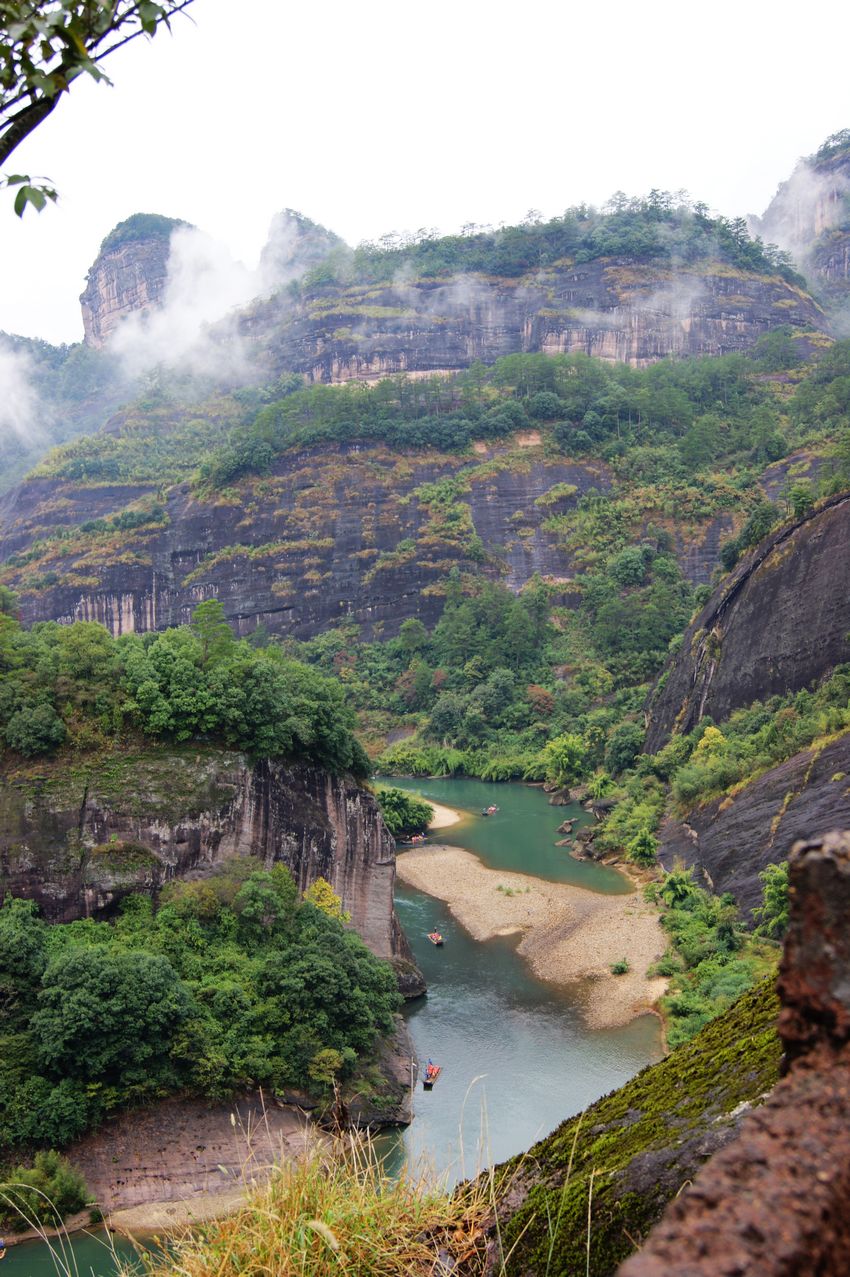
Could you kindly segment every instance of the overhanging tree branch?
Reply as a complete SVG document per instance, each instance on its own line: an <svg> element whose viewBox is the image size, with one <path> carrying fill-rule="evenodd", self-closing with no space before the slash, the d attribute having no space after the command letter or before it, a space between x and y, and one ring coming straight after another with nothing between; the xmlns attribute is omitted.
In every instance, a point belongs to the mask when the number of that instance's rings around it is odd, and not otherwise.
<svg viewBox="0 0 850 1277"><path fill-rule="evenodd" d="M0 164L5 164L24 140L49 116L76 77L86 73L97 79L108 79L100 67L104 60L142 35L152 38L163 25L170 28L171 17L187 10L194 0L37 0L23 5L17 0L0 0ZM18 185L16 211L22 213L28 202L41 209L46 198L55 199L57 193L47 186L31 185L29 177L0 178L0 185Z"/></svg>

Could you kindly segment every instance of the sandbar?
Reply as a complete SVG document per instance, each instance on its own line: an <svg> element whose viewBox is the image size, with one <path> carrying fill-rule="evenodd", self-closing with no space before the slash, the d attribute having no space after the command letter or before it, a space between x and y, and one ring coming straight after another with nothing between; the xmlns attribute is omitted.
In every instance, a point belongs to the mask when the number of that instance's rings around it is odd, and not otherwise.
<svg viewBox="0 0 850 1277"><path fill-rule="evenodd" d="M456 919L476 940L485 941L501 935L518 935L518 950L539 978L557 985L577 985L578 1000L589 1027L606 1028L622 1025L651 1010L666 990L667 980L646 975L650 966L666 951L666 938L655 909L636 891L627 895L604 895L569 884L549 882L527 875L490 869L473 853L446 845L433 845L405 852L397 857L397 871L400 881L445 902ZM625 957L631 967L627 974L613 975L610 966Z"/></svg>
<svg viewBox="0 0 850 1277"><path fill-rule="evenodd" d="M436 830L446 828L459 822L462 818L462 813L441 804L436 803L429 799L423 797L423 801L427 802L433 809L434 814L429 824L429 829Z"/></svg>

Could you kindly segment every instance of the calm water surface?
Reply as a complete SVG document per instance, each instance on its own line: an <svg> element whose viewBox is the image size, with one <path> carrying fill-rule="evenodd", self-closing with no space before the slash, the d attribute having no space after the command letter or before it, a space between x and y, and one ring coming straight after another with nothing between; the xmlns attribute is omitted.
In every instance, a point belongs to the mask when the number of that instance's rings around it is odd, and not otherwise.
<svg viewBox="0 0 850 1277"><path fill-rule="evenodd" d="M476 943L452 918L446 906L426 895L399 885L397 911L428 984L428 995L407 1007L406 1014L418 1057L439 1062L444 1071L431 1094L415 1088L415 1121L404 1134L385 1136L382 1141L393 1161L422 1158L453 1181L525 1149L564 1120L660 1057L660 1033L655 1017L646 1016L615 1030L587 1030L580 1015L581 991L560 991L537 980L507 937ZM580 807L552 808L539 788L464 780L395 780L391 783L467 813L463 821L431 836L428 841L447 843L475 851L490 868L521 872L609 894L630 892L628 880L609 868L571 859L564 848L556 848L557 827L566 817L576 817L576 828L589 819ZM44 1277L59 1271L44 1244L28 1244L9 1249L0 1277ZM115 1265L101 1235L74 1239L72 1275L113 1277ZM428 943L427 932L437 927L447 940L440 950ZM494 816L481 818L481 810L492 803L500 808ZM126 1243L116 1245L127 1259L134 1253Z"/></svg>
<svg viewBox="0 0 850 1277"><path fill-rule="evenodd" d="M581 991L564 992L535 978L509 938L476 943L453 919L446 906L424 894L399 885L397 911L428 984L428 995L409 1006L406 1014L418 1057L439 1062L444 1071L432 1092L415 1089L415 1121L404 1136L404 1148L413 1158L423 1156L454 1180L484 1164L503 1159L524 1150L566 1118L624 1082L645 1065L661 1057L658 1020L647 1015L620 1029L588 1030L581 1020ZM577 815L577 827L588 819L580 807L552 808L540 789L463 780L392 781L397 785L471 814L461 823L434 833L428 841L449 843L475 851L492 868L522 872L615 895L632 890L624 876L591 862L577 862L555 844L560 821ZM438 950L425 937L433 927L443 932L446 944ZM492 803L500 808L496 815L482 819L481 810Z"/></svg>

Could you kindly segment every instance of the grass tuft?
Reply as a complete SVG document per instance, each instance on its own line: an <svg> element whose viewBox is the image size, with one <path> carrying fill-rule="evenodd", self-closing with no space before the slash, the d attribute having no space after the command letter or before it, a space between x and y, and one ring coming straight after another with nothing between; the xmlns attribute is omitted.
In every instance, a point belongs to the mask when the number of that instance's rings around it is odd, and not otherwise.
<svg viewBox="0 0 850 1277"><path fill-rule="evenodd" d="M485 1253L484 1223L492 1205L487 1175L449 1192L443 1183L426 1172L405 1171L399 1176L389 1174L368 1136L348 1132L333 1141L313 1142L302 1157L280 1164L265 1183L250 1187L244 1206L230 1216L193 1227L170 1241L166 1255L147 1258L146 1277L220 1277L234 1273L267 1277L341 1277L409 1277L450 1271L460 1277L482 1273ZM121 1277L131 1277L130 1267L121 1268Z"/></svg>

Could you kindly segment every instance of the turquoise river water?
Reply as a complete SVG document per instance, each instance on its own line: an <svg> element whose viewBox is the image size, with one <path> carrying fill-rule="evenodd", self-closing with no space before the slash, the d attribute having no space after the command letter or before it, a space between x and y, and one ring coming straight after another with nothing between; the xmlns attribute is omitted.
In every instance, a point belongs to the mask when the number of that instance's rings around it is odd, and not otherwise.
<svg viewBox="0 0 850 1277"><path fill-rule="evenodd" d="M428 984L427 996L409 1005L405 1013L418 1057L438 1061L444 1070L432 1093L415 1087L415 1120L404 1134L382 1137L391 1159L423 1159L453 1182L483 1166L526 1149L560 1122L619 1085L662 1054L656 1018L646 1015L619 1029L591 1030L582 1023L580 990L565 991L538 981L506 937L477 943L455 922L442 902L399 885L397 911ZM632 890L626 879L611 868L574 860L555 844L558 824L567 817L588 819L579 807L551 807L539 788L464 780L394 780L390 782L465 813L461 822L434 834L427 841L447 843L473 851L494 870L511 870L614 895ZM101 1235L74 1237L70 1262L59 1265L42 1242L12 1247L0 1267L0 1277L42 1277L64 1271L83 1277L111 1277L116 1268ZM434 927L443 933L446 945L436 949L426 938ZM484 819L480 812L492 803L500 810Z"/></svg>

